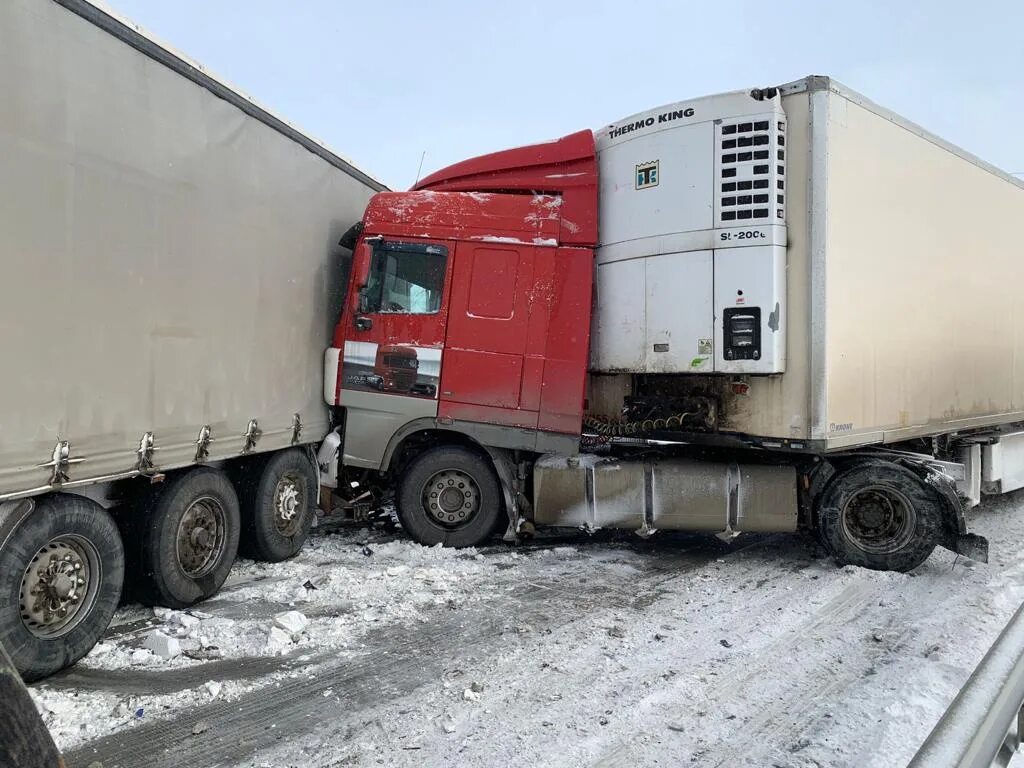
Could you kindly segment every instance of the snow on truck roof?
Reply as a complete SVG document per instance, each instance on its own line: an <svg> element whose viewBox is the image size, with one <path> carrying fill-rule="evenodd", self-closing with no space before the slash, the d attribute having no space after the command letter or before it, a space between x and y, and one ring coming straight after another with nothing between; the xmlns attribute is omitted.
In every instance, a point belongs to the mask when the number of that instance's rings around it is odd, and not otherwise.
<svg viewBox="0 0 1024 768"><path fill-rule="evenodd" d="M384 191L388 189L384 184L329 147L261 104L224 79L210 72L201 64L175 49L129 19L123 16L100 0L52 0L57 4L93 24L124 43L233 105L245 113L277 131L327 162L376 191Z"/></svg>

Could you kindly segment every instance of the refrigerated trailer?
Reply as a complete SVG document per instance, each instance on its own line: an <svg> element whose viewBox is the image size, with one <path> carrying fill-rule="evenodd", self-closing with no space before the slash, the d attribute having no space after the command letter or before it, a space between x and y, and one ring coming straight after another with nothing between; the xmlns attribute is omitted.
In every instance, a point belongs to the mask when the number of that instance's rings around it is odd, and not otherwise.
<svg viewBox="0 0 1024 768"><path fill-rule="evenodd" d="M225 579L239 545L252 556L278 561L296 552L309 530L319 490L313 451L330 426L320 387L323 354L342 296L339 238L382 185L340 156L103 7L83 0L8 0L0 5L0 357L0 640L26 678L37 678L72 663L89 650L105 628L123 590L151 602L179 608L214 593Z"/></svg>
<svg viewBox="0 0 1024 768"><path fill-rule="evenodd" d="M939 545L978 559L987 558L987 542L967 531L966 510L987 493L1012 491L1024 483L1024 306L1018 292L1022 253L1014 231L1024 212L1024 183L827 78L813 76L792 83L681 101L634 115L601 129L464 161L429 176L409 192L380 192L346 240L356 247L347 301L325 361L325 396L339 423L320 451L326 480L350 498L353 482L393 489L402 526L423 544L475 545L498 528L514 539L541 526L630 529L646 535L665 528L719 532L814 530L839 561L875 568L912 569ZM420 360L431 357L430 389L376 392L361 380L359 362L382 345L414 347Z"/></svg>

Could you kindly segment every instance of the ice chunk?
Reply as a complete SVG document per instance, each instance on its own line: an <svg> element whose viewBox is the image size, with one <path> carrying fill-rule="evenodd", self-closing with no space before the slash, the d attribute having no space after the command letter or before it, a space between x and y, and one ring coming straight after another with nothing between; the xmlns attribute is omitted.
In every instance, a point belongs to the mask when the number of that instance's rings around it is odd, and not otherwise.
<svg viewBox="0 0 1024 768"><path fill-rule="evenodd" d="M292 635L300 633L308 626L308 620L306 616L300 612L292 610L280 613L274 616L273 622L276 627Z"/></svg>
<svg viewBox="0 0 1024 768"><path fill-rule="evenodd" d="M220 694L223 687L222 683L215 681L208 681L203 686L211 698L216 699Z"/></svg>
<svg viewBox="0 0 1024 768"><path fill-rule="evenodd" d="M149 634L143 646L162 659L169 660L181 654L181 647L178 640L161 632L156 631Z"/></svg>
<svg viewBox="0 0 1024 768"><path fill-rule="evenodd" d="M288 633L276 626L270 628L266 644L268 648L279 649L291 644L291 637Z"/></svg>

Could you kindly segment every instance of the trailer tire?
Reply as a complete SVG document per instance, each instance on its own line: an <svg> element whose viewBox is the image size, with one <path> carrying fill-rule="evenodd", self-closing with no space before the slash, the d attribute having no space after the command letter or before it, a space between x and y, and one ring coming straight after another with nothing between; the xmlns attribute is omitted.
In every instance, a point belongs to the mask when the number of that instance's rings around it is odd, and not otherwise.
<svg viewBox="0 0 1024 768"><path fill-rule="evenodd" d="M318 475L306 453L298 447L276 453L264 462L254 463L240 484L239 493L243 523L239 548L246 556L269 562L278 562L294 556L301 548L306 540L316 512Z"/></svg>
<svg viewBox="0 0 1024 768"><path fill-rule="evenodd" d="M942 539L944 501L937 491L909 469L887 461L872 460L856 464L835 476L824 489L817 506L818 533L824 545L838 562L877 570L910 571L922 564Z"/></svg>
<svg viewBox="0 0 1024 768"><path fill-rule="evenodd" d="M124 552L118 528L106 510L90 499L70 494L56 494L40 499L33 510L9 533L0 553L0 642L6 648L18 671L26 682L41 679L75 663L89 652L104 633L119 603L124 577ZM45 603L32 598L47 595Z"/></svg>
<svg viewBox="0 0 1024 768"><path fill-rule="evenodd" d="M492 536L499 524L507 521L499 481L489 461L476 452L458 446L442 446L427 450L409 463L399 478L396 500L398 518L404 530L418 543L428 546L439 544L454 548L476 546Z"/></svg>
<svg viewBox="0 0 1024 768"><path fill-rule="evenodd" d="M239 505L235 489L222 472L209 468L196 468L171 480L158 493L145 522L142 549L142 576L144 583L139 596L145 602L177 609L186 607L215 594L226 580L237 554L240 529Z"/></svg>

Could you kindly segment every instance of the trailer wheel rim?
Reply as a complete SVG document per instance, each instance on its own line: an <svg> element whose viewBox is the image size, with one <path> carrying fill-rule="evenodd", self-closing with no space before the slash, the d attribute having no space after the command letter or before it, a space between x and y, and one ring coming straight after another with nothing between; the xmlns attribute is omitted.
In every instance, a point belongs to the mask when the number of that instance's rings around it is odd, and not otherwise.
<svg viewBox="0 0 1024 768"><path fill-rule="evenodd" d="M102 574L102 568L98 550L92 542L81 536L71 534L54 537L37 551L23 574L20 593L20 610L24 625L36 637L51 639L66 635L77 627L89 615L97 597Z"/></svg>
<svg viewBox="0 0 1024 768"><path fill-rule="evenodd" d="M186 575L193 579L202 577L213 571L219 563L225 548L227 525L226 513L221 503L211 496L203 496L193 501L186 510L179 523L176 538L176 553L179 564Z"/></svg>
<svg viewBox="0 0 1024 768"><path fill-rule="evenodd" d="M288 537L294 536L299 529L305 509L306 487L305 479L297 472L287 472L278 480L274 494L274 522L276 530L283 536Z"/></svg>
<svg viewBox="0 0 1024 768"><path fill-rule="evenodd" d="M481 500L480 488L470 474L458 469L446 469L434 473L424 484L422 494L422 505L433 522L450 529L459 528L469 524L479 512Z"/></svg>
<svg viewBox="0 0 1024 768"><path fill-rule="evenodd" d="M881 485L871 485L858 490L844 505L841 516L842 529L846 538L863 551L873 554L892 554L900 551L910 544L916 534L917 516L914 506L905 495L893 488Z"/></svg>

